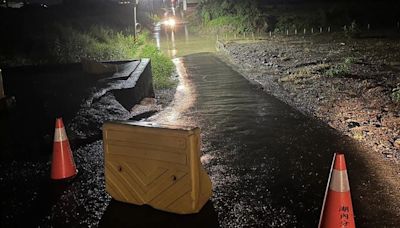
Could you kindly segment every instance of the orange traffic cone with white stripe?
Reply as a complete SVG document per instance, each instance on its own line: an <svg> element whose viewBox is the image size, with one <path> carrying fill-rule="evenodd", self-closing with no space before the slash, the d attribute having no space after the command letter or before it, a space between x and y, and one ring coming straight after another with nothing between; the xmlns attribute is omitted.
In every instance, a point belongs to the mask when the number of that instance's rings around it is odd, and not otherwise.
<svg viewBox="0 0 400 228"><path fill-rule="evenodd" d="M349 184L344 154L337 154L335 153L332 165L328 183L322 208L319 224L319 228L355 228L354 214L353 210Z"/></svg>
<svg viewBox="0 0 400 228"><path fill-rule="evenodd" d="M68 139L66 133L62 118L57 118L56 121L54 138L53 151L52 163L51 170L51 179L57 180L69 178L75 176L77 173L77 171Z"/></svg>

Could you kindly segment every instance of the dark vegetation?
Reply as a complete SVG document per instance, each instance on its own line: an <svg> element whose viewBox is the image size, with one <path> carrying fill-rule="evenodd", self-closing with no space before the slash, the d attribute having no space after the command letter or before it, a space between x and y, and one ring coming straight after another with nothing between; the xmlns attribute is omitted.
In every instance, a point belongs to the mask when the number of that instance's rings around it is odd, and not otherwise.
<svg viewBox="0 0 400 228"><path fill-rule="evenodd" d="M86 0L84 1L65 1L64 4L52 6L45 8L38 5L28 5L18 9L0 8L0 67L27 65L67 63L80 62L81 58L87 58L99 61L109 61L126 60L144 57L152 58L152 64L156 86L163 88L171 85L169 78L173 70L173 63L152 45L147 32L142 32L134 43L133 30L133 16L132 5L119 5L111 2Z"/></svg>
<svg viewBox="0 0 400 228"><path fill-rule="evenodd" d="M292 30L296 29L300 31L307 29L315 28L315 32L320 27L331 27L332 30L341 31L345 30L351 36L357 36L362 29L366 30L369 23L371 28L378 28L385 29L398 27L397 23L400 19L400 3L395 1L304 1L272 1L252 0L246 1L224 0L203 0L199 6L199 16L206 32L223 33L227 32L232 33L258 32L265 33L270 31L284 33L287 29Z"/></svg>
<svg viewBox="0 0 400 228"><path fill-rule="evenodd" d="M99 53L87 53L89 48L93 51L88 45L96 46L100 49L101 44L105 45L110 38L117 39L118 34L128 37L129 31L125 30L131 27L131 20L126 20L132 17L128 8L112 6L109 12L105 6L63 5L55 6L47 8L28 6L17 9L10 9L0 8L0 16L1 42L0 49L2 65L13 65L66 62L78 62L80 57L92 57L105 60L107 56L103 56ZM109 60L116 54L111 53ZM125 15L125 21L123 15Z"/></svg>

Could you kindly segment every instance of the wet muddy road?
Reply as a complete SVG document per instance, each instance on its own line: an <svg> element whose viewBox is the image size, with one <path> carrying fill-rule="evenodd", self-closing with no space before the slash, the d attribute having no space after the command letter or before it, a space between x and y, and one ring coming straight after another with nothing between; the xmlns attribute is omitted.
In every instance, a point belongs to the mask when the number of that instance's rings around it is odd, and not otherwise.
<svg viewBox="0 0 400 228"><path fill-rule="evenodd" d="M75 128L86 119L99 119L96 114L112 111L105 119L130 118L130 114L121 106L112 94L107 94L83 114L79 111L67 126L67 133L92 136L90 141L71 141L79 173L75 179L62 183L49 181L50 157L41 152L41 156L31 159L1 160L1 227L92 227L263 227L316 227L333 152L344 151L346 155L357 225L361 227L396 227L400 224L399 209L390 197L393 192L380 178L379 173L370 164L367 156L355 146L354 142L340 136L333 130L317 121L308 118L255 87L213 54L196 54L180 58L176 62L181 81L173 104L163 112L153 117L152 121L199 125L202 130L202 153L201 160L213 181L213 196L200 213L195 215L181 216L158 211L146 206L129 205L112 200L104 189L103 147L98 128ZM21 143L31 143L27 140Z"/></svg>
<svg viewBox="0 0 400 228"><path fill-rule="evenodd" d="M212 203L218 216L219 224L223 227L317 227L326 184L333 153L339 151L344 152L346 156L356 218L356 224L360 227L397 227L400 223L398 215L398 207L390 202L390 190L378 177L378 172L368 164L367 157L350 139L340 136L332 129L318 121L306 117L290 107L252 85L213 54L197 54L184 57L177 63L183 82L177 90L187 94L180 96L181 109L185 114L178 116L172 112L157 118L161 121L177 121L182 123L199 124L202 130L202 161L208 171L213 183L213 194Z"/></svg>

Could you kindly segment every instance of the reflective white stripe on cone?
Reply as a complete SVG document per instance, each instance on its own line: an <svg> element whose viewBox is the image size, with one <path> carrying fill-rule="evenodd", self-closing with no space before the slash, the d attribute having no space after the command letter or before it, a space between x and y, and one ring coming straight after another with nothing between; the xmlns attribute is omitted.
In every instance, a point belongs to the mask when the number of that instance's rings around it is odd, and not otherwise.
<svg viewBox="0 0 400 228"><path fill-rule="evenodd" d="M344 155L342 154L335 154L334 159L331 170L329 181L329 187L326 192L319 224L319 228L355 228L354 214L351 200L350 189L347 172Z"/></svg>

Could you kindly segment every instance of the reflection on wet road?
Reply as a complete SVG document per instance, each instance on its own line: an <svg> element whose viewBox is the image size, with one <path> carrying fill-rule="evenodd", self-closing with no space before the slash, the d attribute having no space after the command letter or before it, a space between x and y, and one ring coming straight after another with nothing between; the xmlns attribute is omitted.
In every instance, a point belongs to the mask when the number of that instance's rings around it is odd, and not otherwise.
<svg viewBox="0 0 400 228"><path fill-rule="evenodd" d="M209 37L203 37L190 34L188 26L186 25L181 25L175 29L171 29L158 26L153 34L157 47L171 58L197 53L204 52L215 52L215 41L217 40Z"/></svg>
<svg viewBox="0 0 400 228"><path fill-rule="evenodd" d="M43 150L35 144L36 138L26 137L15 147L11 146L8 154L23 158L19 160L0 160L0 190L1 200L0 227L147 227L215 227L219 225L223 227L316 227L333 152L345 151L355 214L358 227L400 227L400 207L396 206L397 202L391 198L396 192L380 179L382 172L372 169L368 153L359 150L351 140L340 136L333 130L317 121L308 118L258 89L213 54L195 54L175 59L180 80L173 104L152 118L152 120L177 124L199 125L202 130L202 154L201 159L213 182L213 197L199 213L194 215L174 215L152 209L146 206L137 206L116 202L105 192L104 183L103 148L99 126L105 120L130 118L132 114L121 105L112 91L104 94L88 107L84 104L73 117L67 128L79 173L77 177L64 183L57 183L49 180L50 165L48 155L52 149ZM26 126L32 127L32 123L13 124L9 119L18 119L13 110L0 116L0 126L13 132L22 129L27 136L30 131ZM52 128L54 123L43 123L43 117L36 112L29 113L31 119ZM199 44L190 50L180 50L179 54L205 51L213 46L203 47ZM38 138L50 143L52 137L35 133ZM31 145L26 154L21 151L19 144ZM4 134L6 141L11 135Z"/></svg>
<svg viewBox="0 0 400 228"><path fill-rule="evenodd" d="M348 164L357 224L361 227L392 227L399 223L399 219L388 202L384 209L379 206L388 199L382 196L383 188L372 170L366 166L364 158L350 140L337 135L335 131L315 120L306 117L283 103L261 91L212 54L197 54L184 57L176 61L181 73L181 79L187 96L180 94L172 107L156 117L159 122L177 122L181 124L199 124L202 130L202 161L209 173L213 183L213 193L212 202L217 213L219 222L222 227L317 227L319 216L333 152L345 151ZM185 112L177 119L174 109ZM187 102L193 105L188 108Z"/></svg>

